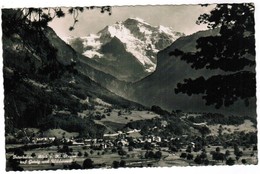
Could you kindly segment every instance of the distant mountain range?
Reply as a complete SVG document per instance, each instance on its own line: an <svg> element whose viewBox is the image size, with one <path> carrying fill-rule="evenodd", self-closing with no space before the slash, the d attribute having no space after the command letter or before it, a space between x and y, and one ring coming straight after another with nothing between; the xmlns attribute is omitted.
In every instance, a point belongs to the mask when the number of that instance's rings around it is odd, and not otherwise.
<svg viewBox="0 0 260 174"><path fill-rule="evenodd" d="M256 115L255 103L256 99L254 98L250 100L250 106L246 107L242 101L238 101L234 105L227 108L215 109L214 106L206 106L200 95L187 96L186 94L175 94L174 90L179 82L181 82L186 78L196 78L200 76L208 77L214 74L221 74L226 73L220 70L209 70L205 69L197 70L191 68L190 65L174 56L169 56L170 52L176 49L179 49L185 52L196 51L196 42L198 38L212 35L216 35L220 32L217 30L200 31L190 35L186 36L180 32L176 32L171 28L160 26L152 26L141 19L135 18L130 18L123 22L118 22L112 26L108 26L96 34L92 34L88 36L79 38L66 38L67 42L76 50L83 55L82 60L87 61L87 64L101 72L105 72L106 76L100 75L93 78L97 82L111 91L123 97L137 102L147 106L157 105L170 111L174 109L179 109L187 111L204 112L219 112L227 114L234 114L254 116ZM89 57L84 59L84 56Z"/></svg>
<svg viewBox="0 0 260 174"><path fill-rule="evenodd" d="M32 40L27 40L26 46L23 44L24 40L21 36L14 35L10 37L3 35L4 81L5 79L5 116L7 121L6 125L13 125L17 127L31 126L38 122L37 124L41 124L41 119L48 112L62 112L70 110L75 112L75 115L84 111L85 104L79 102L88 99L91 101L101 101L117 107L132 108L145 108L153 105L157 105L169 111L178 109L183 111L204 112L216 112L254 116L256 115L256 111L255 98L250 101L250 107L245 107L243 103L239 102L228 108L222 108L218 111L211 106L206 106L200 96L195 95L189 96L182 94L175 94L174 89L177 83L182 81L186 78L193 78L202 75L206 77L214 73L224 73L220 71L198 70L191 69L190 65L180 59L173 56L169 56L169 52L177 48L185 52L190 51L195 51L196 47L196 40L200 37L218 34L218 31L201 31L188 36L177 32L170 28L160 26L154 27L139 19L134 19L130 18L123 22L119 22L111 26L106 27L98 33L81 38L71 38L66 40L70 45L66 43L60 38L56 34L51 28L47 28L44 32L44 40L49 41L53 47L57 50L57 58L60 63L66 66L75 62L75 69L78 73L74 75L69 74L65 74L62 78L53 82L37 74L29 74L27 73L33 63L40 67L41 60L47 59L49 46L43 45L36 45ZM8 90L8 85L12 86L14 81L19 87L12 91ZM17 75L22 77L19 81L14 79ZM43 54L38 54L38 49L43 50ZM30 57L30 63L28 63L28 57Z"/></svg>
<svg viewBox="0 0 260 174"><path fill-rule="evenodd" d="M64 112L68 111L76 115L84 110L98 101L120 108L124 107L131 108L144 108L139 104L125 99L108 90L103 86L112 85L114 80L116 84L120 82L114 77L89 66L86 58L78 53L57 36L55 32L50 28L46 28L41 39L47 43L51 43L51 46L42 42L36 43L30 37L25 40L24 35L28 35L27 31L21 30L22 35L14 34L10 36L3 34L3 58L4 66L3 71L4 77L5 99L5 109L6 129L29 127L40 127L48 125L42 120L48 120L48 117L54 113ZM56 80L50 80L49 75L40 74L37 68L41 67L47 59L51 56L47 50L53 49L57 50L57 60L64 66L68 66L72 63L75 63L76 74L66 73ZM90 101L85 105L84 100ZM56 71L54 68L48 71ZM32 73L34 68L36 71Z"/></svg>
<svg viewBox="0 0 260 174"><path fill-rule="evenodd" d="M189 52L196 51L196 42L199 37L213 36L219 33L218 29L214 30L200 31L188 36L182 37L178 39L165 49L160 51L157 55L157 66L155 72L141 80L135 83L131 84L128 90L125 94L133 100L148 106L157 105L168 110L174 110L178 109L186 111L195 112L205 112L222 113L230 115L239 115L256 116L256 99L251 97L250 101L250 105L246 107L243 101L236 101L233 106L217 109L213 106L206 106L204 101L201 95L193 95L189 96L186 94L181 94L183 93L176 94L174 90L177 86L178 83L183 82L184 79L194 79L203 76L205 79L213 75L223 74L228 73L218 69L214 70L205 69L207 68L197 70L192 68L188 63L175 56L169 56L170 52L176 49L182 50L184 52ZM250 71L255 71L253 66ZM245 82L241 81L240 83L242 84Z"/></svg>
<svg viewBox="0 0 260 174"><path fill-rule="evenodd" d="M87 35L89 36L73 38L74 37L62 38L68 43L78 52L87 57L95 61L92 66L104 72L112 75L120 80L131 82L137 81L141 79L155 71L157 63L156 54L161 50L165 48L175 41L178 38L184 36L184 34L176 31L170 27L158 26L152 26L143 20L138 18L130 18L122 22L118 22L110 26L107 26L96 34Z"/></svg>

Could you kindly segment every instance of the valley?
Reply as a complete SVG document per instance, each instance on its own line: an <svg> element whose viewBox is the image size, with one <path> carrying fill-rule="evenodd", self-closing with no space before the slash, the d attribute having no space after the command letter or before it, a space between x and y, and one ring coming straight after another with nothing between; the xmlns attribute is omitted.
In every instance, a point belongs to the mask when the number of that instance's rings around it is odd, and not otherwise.
<svg viewBox="0 0 260 174"><path fill-rule="evenodd" d="M139 167L151 167L235 165L258 164L257 124L255 84L255 55L245 45L240 44L242 52L237 53L237 49L233 49L234 43L230 43L230 49L234 55L221 50L224 41L222 37L224 28L216 27L186 35L169 26L153 25L138 17L129 17L123 20L107 25L97 32L79 37L65 37L61 39L57 34L54 28L49 27L47 23L52 20L45 10L33 9L3 9L3 61L6 157L6 171L15 171L53 170L62 169L66 170L79 169ZM231 61L241 55L243 60L238 60L237 67L228 67L226 62L220 62L227 57L227 62ZM84 8L71 8L68 13L72 14L82 12ZM250 42L251 36L246 31L241 40L246 37L248 45L255 45ZM61 8L54 9L50 8L59 17L64 16ZM38 21L30 16L36 12L40 14ZM20 27L13 28L13 23L17 23ZM217 46L212 42L218 38ZM205 51L204 46L211 51Z"/></svg>

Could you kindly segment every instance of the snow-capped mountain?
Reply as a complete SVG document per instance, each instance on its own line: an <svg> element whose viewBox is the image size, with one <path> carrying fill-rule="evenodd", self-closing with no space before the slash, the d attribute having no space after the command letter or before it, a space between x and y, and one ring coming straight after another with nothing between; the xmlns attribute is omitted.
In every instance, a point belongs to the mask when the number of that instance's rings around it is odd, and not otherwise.
<svg viewBox="0 0 260 174"><path fill-rule="evenodd" d="M156 55L160 49L161 50L173 43L177 39L185 34L173 30L172 28L163 26L152 26L140 18L130 18L122 22L117 22L111 26L107 26L102 30L96 34L91 34L87 36L78 38L65 38L66 42L70 44L74 49L87 57L96 61L100 65L94 65L99 69L116 77L121 80L130 81L135 81L141 79L156 70Z"/></svg>

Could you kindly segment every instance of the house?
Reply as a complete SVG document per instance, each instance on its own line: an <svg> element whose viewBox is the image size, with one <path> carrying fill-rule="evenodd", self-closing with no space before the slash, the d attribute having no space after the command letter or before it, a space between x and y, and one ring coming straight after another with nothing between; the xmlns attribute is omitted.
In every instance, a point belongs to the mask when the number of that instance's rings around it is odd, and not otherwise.
<svg viewBox="0 0 260 174"><path fill-rule="evenodd" d="M117 145L122 146L128 146L129 144L129 143L126 139L122 139L119 141L117 141Z"/></svg>
<svg viewBox="0 0 260 174"><path fill-rule="evenodd" d="M85 145L85 143L83 142L78 142L74 141L73 140L72 145Z"/></svg>
<svg viewBox="0 0 260 174"><path fill-rule="evenodd" d="M95 143L91 145L91 148L95 149L93 150L97 150L106 149L107 148L107 144L103 142L104 143Z"/></svg>
<svg viewBox="0 0 260 174"><path fill-rule="evenodd" d="M93 143L92 139L85 139L84 142L85 145L89 147L93 144Z"/></svg>
<svg viewBox="0 0 260 174"><path fill-rule="evenodd" d="M57 138L53 137L33 137L32 139L32 143L36 144L37 143L51 143L52 142Z"/></svg>
<svg viewBox="0 0 260 174"><path fill-rule="evenodd" d="M154 136L153 139L154 142L161 142L161 137L157 136Z"/></svg>

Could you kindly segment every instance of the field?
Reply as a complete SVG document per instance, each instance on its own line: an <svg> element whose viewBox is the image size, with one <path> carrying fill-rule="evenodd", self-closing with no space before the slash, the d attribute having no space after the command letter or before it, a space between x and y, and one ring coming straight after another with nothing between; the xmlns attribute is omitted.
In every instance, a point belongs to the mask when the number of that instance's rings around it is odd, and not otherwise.
<svg viewBox="0 0 260 174"><path fill-rule="evenodd" d="M123 128L127 123L134 121L142 120L146 120L158 117L160 117L159 115L149 111L140 111L134 110L128 111L121 109L112 109L112 111L108 113L107 113L103 107L97 106L95 107L96 111L96 114L105 115L105 118L103 118L100 120L95 120L96 123L99 124L106 126L107 130L107 132L111 132L112 133Z"/></svg>
<svg viewBox="0 0 260 174"><path fill-rule="evenodd" d="M254 123L253 123L249 120L245 120L243 124L239 125L222 125L223 130L223 134L225 133L230 134L236 132L243 132L245 133L252 132L256 131L256 129L254 125ZM214 135L218 135L218 131L220 124L216 124L214 125L210 125L209 127L211 131L211 134Z"/></svg>
<svg viewBox="0 0 260 174"><path fill-rule="evenodd" d="M93 161L95 166L100 166L104 168L111 168L113 165L113 161L119 161L124 160L126 163L126 167L155 167L186 166L195 166L199 165L194 162L194 158L198 155L202 153L201 151L197 152L191 152L193 159L188 160L180 157L182 153L186 153L186 149L184 148L177 152L172 152L167 149L169 148L155 148L154 151L160 150L162 153L162 157L159 159L155 159L145 158L145 154L148 150L137 148L132 151L128 151L127 148L123 148L127 153L127 155L120 156L117 152L112 152L111 149L101 150L94 150L83 148L85 146L70 146L73 150L73 154L77 156L72 160L82 166L85 159L89 158ZM231 153L229 157L236 159L234 153L234 149L230 147L225 149L220 146L209 146L205 148L206 152L207 159L209 160L209 165L226 165L225 161L217 161L212 159L211 152L215 151L217 147L220 148L220 153L224 153L224 155L227 150ZM63 168L66 163L60 164L29 164L19 164L26 170L52 170L59 169ZM236 160L236 164L243 164L242 159L246 160L248 164L257 164L257 152L250 147L248 148L243 148L243 156L239 159ZM26 151L27 156L29 156L35 152L36 156L46 154L57 154L57 146L52 146L47 148L40 148L32 150ZM6 154L7 160L12 154ZM78 152L81 152L82 156L78 156L77 157ZM84 155L86 152L88 155L86 158Z"/></svg>

